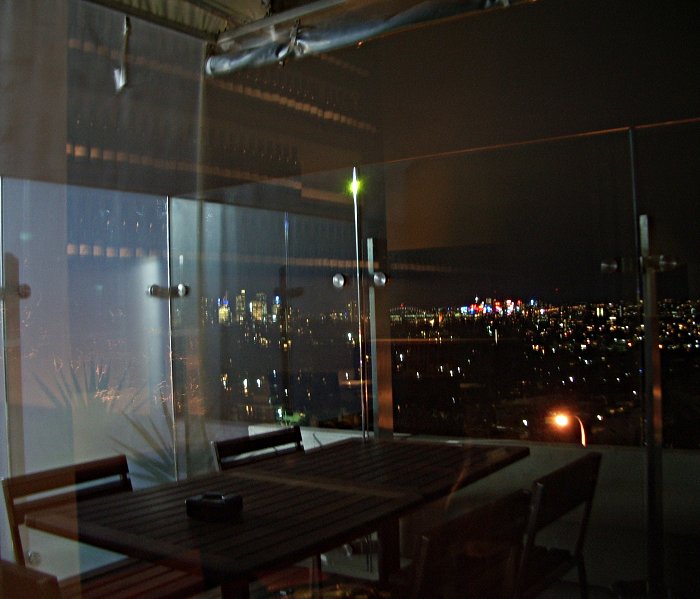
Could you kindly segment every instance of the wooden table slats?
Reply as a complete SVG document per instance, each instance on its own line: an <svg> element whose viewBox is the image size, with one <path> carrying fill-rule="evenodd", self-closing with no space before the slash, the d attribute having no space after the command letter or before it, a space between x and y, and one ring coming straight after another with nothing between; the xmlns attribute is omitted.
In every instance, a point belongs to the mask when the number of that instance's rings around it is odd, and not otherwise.
<svg viewBox="0 0 700 599"><path fill-rule="evenodd" d="M245 582L261 570L286 566L378 529L386 532L379 539L387 547L385 564L380 559L380 575L384 580L397 564L398 517L436 498L442 497L528 455L527 447L472 445L402 441L367 441L352 439L305 452L301 452L135 492L81 502L78 506L51 509L28 518L28 525L139 558L202 574L213 584L224 583L226 590L244 595ZM208 491L240 494L243 499L243 513L229 522L208 523L186 517L185 498Z"/></svg>
<svg viewBox="0 0 700 599"><path fill-rule="evenodd" d="M376 441L366 442L362 452L357 452L357 440L338 442L332 452L313 450L303 454L285 456L275 460L252 465L252 470L267 471L288 476L303 471L305 478L320 481L332 480L338 477L338 472L343 472L343 480L352 481L353 485L374 486L378 488L419 492L426 500L442 494L447 490L465 486L527 455L527 448L516 446L492 446L400 441Z"/></svg>

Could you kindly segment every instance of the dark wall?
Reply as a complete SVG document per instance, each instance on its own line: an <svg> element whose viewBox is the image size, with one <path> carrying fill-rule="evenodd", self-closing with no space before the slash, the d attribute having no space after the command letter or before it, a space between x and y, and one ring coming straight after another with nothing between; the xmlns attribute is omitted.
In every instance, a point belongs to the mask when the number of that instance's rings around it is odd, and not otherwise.
<svg viewBox="0 0 700 599"><path fill-rule="evenodd" d="M0 5L0 174L35 179L63 180L66 166L65 142L66 136L65 112L67 99L65 39L61 32L65 30L67 19L66 5L62 2L43 2L39 0L27 0L20 2L1 0Z"/></svg>

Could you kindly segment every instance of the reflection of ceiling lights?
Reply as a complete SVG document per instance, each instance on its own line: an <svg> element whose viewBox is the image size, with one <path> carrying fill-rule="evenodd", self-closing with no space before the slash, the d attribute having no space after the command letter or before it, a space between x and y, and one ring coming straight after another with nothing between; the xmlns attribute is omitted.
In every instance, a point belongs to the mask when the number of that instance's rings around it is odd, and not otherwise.
<svg viewBox="0 0 700 599"><path fill-rule="evenodd" d="M353 45L385 33L423 22L449 17L471 11L487 9L496 5L507 6L512 3L508 0L428 0L406 7L406 2L397 3L389 2L366 2L349 0L335 11L324 12L324 20L310 24L301 21L301 15L294 10L281 13L221 35L217 45L224 53L208 57L206 64L206 74L211 75L226 74L245 68L262 66L308 55L326 52ZM299 8L309 11L325 11L343 0L322 0ZM257 32L252 39L244 40L245 34Z"/></svg>

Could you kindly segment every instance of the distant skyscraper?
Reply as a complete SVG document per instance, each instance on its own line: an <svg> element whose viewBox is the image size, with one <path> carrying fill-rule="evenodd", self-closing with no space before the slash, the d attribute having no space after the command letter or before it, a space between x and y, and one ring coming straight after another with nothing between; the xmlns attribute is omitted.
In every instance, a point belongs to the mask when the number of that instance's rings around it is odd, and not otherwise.
<svg viewBox="0 0 700 599"><path fill-rule="evenodd" d="M246 318L246 292L243 288L240 293L236 296L235 305L235 317L236 321L240 324L244 323Z"/></svg>
<svg viewBox="0 0 700 599"><path fill-rule="evenodd" d="M278 322L280 317L281 299L279 295L275 295L271 309L271 315L273 324L274 323Z"/></svg>
<svg viewBox="0 0 700 599"><path fill-rule="evenodd" d="M224 325L230 325L231 321L231 313L228 298L224 297L223 299L218 299L218 320L219 324Z"/></svg>
<svg viewBox="0 0 700 599"><path fill-rule="evenodd" d="M251 303L251 313L252 317L255 322L264 322L267 318L267 295L263 292L259 292L255 294L255 298Z"/></svg>

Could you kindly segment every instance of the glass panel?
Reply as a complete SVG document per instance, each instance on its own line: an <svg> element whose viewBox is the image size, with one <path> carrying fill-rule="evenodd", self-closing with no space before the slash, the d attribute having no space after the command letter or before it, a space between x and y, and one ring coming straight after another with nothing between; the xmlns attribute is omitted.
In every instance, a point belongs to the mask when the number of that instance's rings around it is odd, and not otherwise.
<svg viewBox="0 0 700 599"><path fill-rule="evenodd" d="M166 207L165 198L5 178L2 182L2 209L5 283L15 279L32 290L29 297L6 302L5 318L8 365L6 376L8 405L10 474L31 472L122 453L127 455L135 487L174 478L173 424L168 340L169 328L168 302L147 296L146 289L154 283L167 284ZM69 552L54 553L36 537L29 538L25 550L34 552L34 562L51 571L68 567Z"/></svg>
<svg viewBox="0 0 700 599"><path fill-rule="evenodd" d="M345 192L343 180L331 177L332 187L318 188L315 181L273 183L243 186L209 195L232 203L184 198L172 199L172 267L174 284L181 282L192 289L187 297L173 299L173 360L178 415L182 415L186 467L189 474L212 467L209 444L214 437L236 436L247 431L250 425L279 423L354 428L360 427L359 351L355 265L355 241L352 198Z"/></svg>
<svg viewBox="0 0 700 599"><path fill-rule="evenodd" d="M635 262L635 216L631 194L629 150L625 134L612 134L505 147L418 160L387 167L387 226L392 278L390 287L395 430L402 432L580 442L584 435L589 443L636 444L640 441L640 403L641 333ZM624 257L624 270L613 275L602 271L601 262ZM557 427L556 412L569 416Z"/></svg>
<svg viewBox="0 0 700 599"><path fill-rule="evenodd" d="M700 249L698 245L700 214L697 199L700 188L700 160L697 152L700 142L700 126L694 123L640 129L635 133L638 181L639 213L648 216L652 255L662 258L656 277L662 374L664 423L663 438L664 446L688 449L700 449Z"/></svg>
<svg viewBox="0 0 700 599"><path fill-rule="evenodd" d="M361 199L364 230L386 231L388 256L371 267L385 266L390 279L385 289L368 282L361 295L365 303L370 285L387 310L376 310L375 319L388 319L391 326L391 371L382 371L380 350L370 371L389 377L395 432L626 445L642 443L643 319L637 253L637 187L643 194L646 174L634 179L629 132L620 131L487 149L362 167L361 179L371 193ZM334 273L354 280L355 243L348 171L339 170L284 183L253 184L206 194L202 200L173 199L173 280L192 287L189 297L173 299L175 368L178 382L178 413L186 414L185 446L202 458L190 466L196 470L211 467L208 445L221 432L210 427L214 419L236 434L251 423L296 422L326 426L359 428L361 410L355 285L333 288ZM381 337L369 339L363 355L374 351L371 341L382 343ZM329 193L336 193L334 209L329 211ZM685 268L692 280L692 260ZM662 272L661 285L672 275Z"/></svg>

